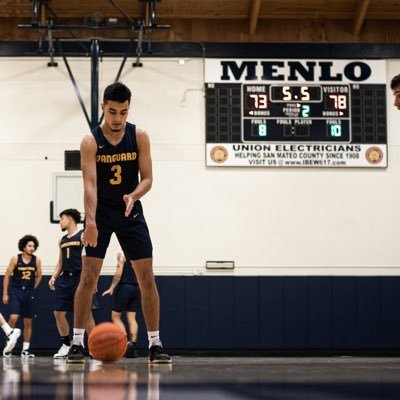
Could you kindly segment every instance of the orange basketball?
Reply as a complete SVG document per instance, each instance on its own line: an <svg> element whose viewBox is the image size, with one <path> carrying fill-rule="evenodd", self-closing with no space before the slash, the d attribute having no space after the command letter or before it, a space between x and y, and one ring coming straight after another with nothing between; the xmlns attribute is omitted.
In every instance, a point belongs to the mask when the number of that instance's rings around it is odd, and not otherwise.
<svg viewBox="0 0 400 400"><path fill-rule="evenodd" d="M125 332L115 324L110 322L106 322L98 325L91 332L88 339L88 346L90 354L95 358L102 361L115 361L124 356L127 346L127 337Z"/></svg>

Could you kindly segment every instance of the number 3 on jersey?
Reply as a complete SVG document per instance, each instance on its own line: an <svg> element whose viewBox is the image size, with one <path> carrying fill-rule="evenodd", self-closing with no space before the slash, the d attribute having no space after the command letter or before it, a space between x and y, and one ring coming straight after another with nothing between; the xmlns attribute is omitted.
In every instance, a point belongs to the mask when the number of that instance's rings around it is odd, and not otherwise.
<svg viewBox="0 0 400 400"><path fill-rule="evenodd" d="M121 183L122 181L122 177L121 175L122 169L120 165L116 164L111 167L111 171L115 174L114 175L113 179L110 179L110 184L115 185L117 185Z"/></svg>

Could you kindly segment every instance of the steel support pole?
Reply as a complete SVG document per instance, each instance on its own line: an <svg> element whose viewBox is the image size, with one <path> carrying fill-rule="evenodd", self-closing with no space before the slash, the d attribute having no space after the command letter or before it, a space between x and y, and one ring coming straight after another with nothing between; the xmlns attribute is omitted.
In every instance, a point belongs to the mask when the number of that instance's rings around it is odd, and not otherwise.
<svg viewBox="0 0 400 400"><path fill-rule="evenodd" d="M99 39L92 39L91 44L91 124L90 122L91 129L95 128L99 122L98 110L99 106L99 52L100 54L99 47Z"/></svg>

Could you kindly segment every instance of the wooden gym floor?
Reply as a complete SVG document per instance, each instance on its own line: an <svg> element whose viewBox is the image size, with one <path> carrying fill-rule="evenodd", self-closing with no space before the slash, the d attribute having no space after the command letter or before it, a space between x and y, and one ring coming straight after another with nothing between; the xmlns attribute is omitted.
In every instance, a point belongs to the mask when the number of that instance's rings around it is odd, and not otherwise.
<svg viewBox="0 0 400 400"><path fill-rule="evenodd" d="M1 399L47 399L137 400L193 399L210 400L235 399L269 399L277 400L294 399L299 400L396 399L400 398L400 358L378 357L320 357L316 358L300 357L191 357L175 356L173 366L148 366L146 358L130 359L123 359L115 363L107 364L93 360L87 361L85 365L70 365L62 361L55 361L49 357L37 357L28 361L15 356L11 358L2 358L0 366Z"/></svg>

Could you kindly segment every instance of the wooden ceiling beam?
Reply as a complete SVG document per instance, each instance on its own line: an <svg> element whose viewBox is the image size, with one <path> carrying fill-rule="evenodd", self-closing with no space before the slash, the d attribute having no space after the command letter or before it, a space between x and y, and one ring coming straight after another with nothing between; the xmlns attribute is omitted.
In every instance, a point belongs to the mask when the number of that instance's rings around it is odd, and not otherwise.
<svg viewBox="0 0 400 400"><path fill-rule="evenodd" d="M309 0L305 1L293 0L270 0L266 1L256 0L226 0L222 1L210 0L162 0L157 6L157 14L158 20L166 19L173 20L238 20L249 24L249 33L260 30L259 22L266 19L271 20L340 20L353 21L351 28L356 34L361 32L362 26L366 19L371 20L400 20L400 0L331 0L331 7L322 7L323 1L319 0ZM95 12L100 12L106 17L122 18L120 13L114 8L108 0L52 0L48 3L60 19L77 18L82 18ZM0 0L0 18L32 18L32 0ZM133 19L144 18L145 14L145 3L134 0L116 0L119 6Z"/></svg>
<svg viewBox="0 0 400 400"><path fill-rule="evenodd" d="M354 15L353 22L353 34L357 36L360 34L362 26L366 16L368 9L370 1L371 0L359 0L357 9Z"/></svg>
<svg viewBox="0 0 400 400"><path fill-rule="evenodd" d="M257 26L260 12L261 4L261 0L251 0L251 7L250 16L249 31L249 35L252 36L256 33Z"/></svg>

